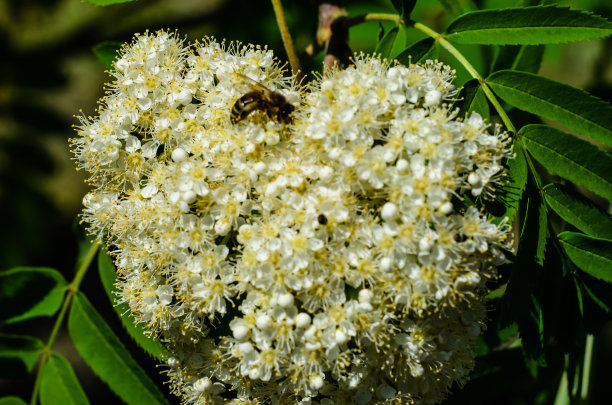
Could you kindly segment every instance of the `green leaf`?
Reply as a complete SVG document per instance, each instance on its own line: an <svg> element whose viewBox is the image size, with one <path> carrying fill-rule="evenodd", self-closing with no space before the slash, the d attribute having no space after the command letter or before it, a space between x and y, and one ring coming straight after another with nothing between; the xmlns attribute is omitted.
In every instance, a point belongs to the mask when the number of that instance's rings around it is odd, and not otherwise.
<svg viewBox="0 0 612 405"><path fill-rule="evenodd" d="M590 95L582 90L530 73L514 71L501 71L492 74L486 80L494 92L500 96L503 100L520 109L549 119L560 123L568 128L605 144L612 145L612 106L604 101Z"/></svg>
<svg viewBox="0 0 612 405"><path fill-rule="evenodd" d="M142 324L135 324L133 318L129 316L130 310L128 304L123 302L113 306L125 329L135 342L145 351L158 360L162 360L166 352L161 343L150 336L151 332L146 329ZM117 289L115 285L117 281L117 277L115 268L111 259L106 252L101 250L98 255L98 268L100 277L111 303L114 304L116 299Z"/></svg>
<svg viewBox="0 0 612 405"><path fill-rule="evenodd" d="M475 11L462 15L452 22L447 30L446 38L459 43L482 44L521 45L555 44L603 38L612 35L612 23L602 17L581 11L553 6L537 6L530 7Z"/></svg>
<svg viewBox="0 0 612 405"><path fill-rule="evenodd" d="M487 122L490 119L488 102L480 84L477 79L472 79L465 84L458 97L459 100L454 107L459 107L459 111L458 116L462 118L466 118L470 116L472 112L476 112L482 116Z"/></svg>
<svg viewBox="0 0 612 405"><path fill-rule="evenodd" d="M493 223L498 224L505 220L511 225L519 210L523 193L527 184L528 174L527 164L524 150L519 142L515 142L513 146L515 158L506 160L505 164L508 168L506 180L495 190L496 198L493 200L484 202L484 208Z"/></svg>
<svg viewBox="0 0 612 405"><path fill-rule="evenodd" d="M579 281L576 277L572 277L574 284L576 295L579 313L581 318L585 317L584 316L584 306L583 297L582 295L583 289L582 289Z"/></svg>
<svg viewBox="0 0 612 405"><path fill-rule="evenodd" d="M405 21L409 21L410 14L414 8L416 4L416 0L391 0L391 2L395 8Z"/></svg>
<svg viewBox="0 0 612 405"><path fill-rule="evenodd" d="M58 271L48 268L18 267L0 273L0 318L0 323L13 323L41 316L51 316L60 308L67 284L63 277Z"/></svg>
<svg viewBox="0 0 612 405"><path fill-rule="evenodd" d="M55 353L52 353L44 367L41 381L40 394L40 399L41 405L51 405L55 404L70 405L84 405L89 404L89 402L69 362L61 356Z"/></svg>
<svg viewBox="0 0 612 405"><path fill-rule="evenodd" d="M500 393L516 391L516 387L528 386L533 380L526 368L521 356L521 348L515 348L493 351L483 356L475 358L475 366L469 380L462 389L455 389L444 402L445 405L486 404L499 403Z"/></svg>
<svg viewBox="0 0 612 405"><path fill-rule="evenodd" d="M519 135L529 153L547 169L553 173L565 178L594 192L607 199L612 201L612 155L605 153L589 142L557 129L544 125L529 125L524 127L519 131Z"/></svg>
<svg viewBox="0 0 612 405"><path fill-rule="evenodd" d="M25 336L0 334L0 378L20 378L32 371L36 364L44 346L40 340L29 336Z"/></svg>
<svg viewBox="0 0 612 405"><path fill-rule="evenodd" d="M391 59L391 55L395 46L398 37L399 31L399 27L394 25L389 31L384 34L382 38L378 43L374 52L376 53L380 53L383 58Z"/></svg>
<svg viewBox="0 0 612 405"><path fill-rule="evenodd" d="M535 376L539 365L545 365L543 349L544 335L544 321L539 287L544 277L544 260L548 236L548 222L546 208L537 190L531 183L523 202L524 221L521 227L518 252L512 270L503 300L504 305L503 310L505 325L517 322L524 352L526 364L531 373Z"/></svg>
<svg viewBox="0 0 612 405"><path fill-rule="evenodd" d="M494 72L506 69L524 71L532 73L537 73L541 63L545 47L542 45L530 45L516 46L509 45L498 47L489 71Z"/></svg>
<svg viewBox="0 0 612 405"><path fill-rule="evenodd" d="M512 223L519 209L520 202L527 183L528 175L528 170L524 150L517 141L514 145L515 158L508 161L508 175L509 181L499 188L498 193L498 200L505 206L505 212L496 215L501 219L507 217L508 223Z"/></svg>
<svg viewBox="0 0 612 405"><path fill-rule="evenodd" d="M400 53L396 58L401 63L407 66L411 63L422 63L429 59L433 60L438 58L438 49L436 41L432 38L425 38Z"/></svg>
<svg viewBox="0 0 612 405"><path fill-rule="evenodd" d="M544 349L544 323L542 306L536 294L530 294L527 298L527 309L523 316L518 318L518 323L519 333L525 354L527 357L527 364L534 377L537 377L537 366L545 366ZM535 364L530 364L530 362L535 362Z"/></svg>
<svg viewBox="0 0 612 405"><path fill-rule="evenodd" d="M589 235L600 238L612 239L612 217L596 206L587 198L565 186L554 184L549 184L543 190L546 201L551 208L565 221Z"/></svg>
<svg viewBox="0 0 612 405"><path fill-rule="evenodd" d="M506 326L521 319L530 308L532 295L541 277L548 234L546 208L539 194L533 185L530 185L521 201L520 209L522 221L520 225L519 240L519 248L514 262L512 266L512 271L502 301L502 325Z"/></svg>
<svg viewBox="0 0 612 405"><path fill-rule="evenodd" d="M572 262L578 266L584 272L596 278L607 282L612 283L612 241L603 239L594 238L580 233L570 232L562 232L558 236L563 248Z"/></svg>
<svg viewBox="0 0 612 405"><path fill-rule="evenodd" d="M525 71L525 72L534 73L534 74L538 72L540 67L545 49L545 46L539 45L540 46L524 45L520 47L520 48L515 58L511 67L512 70Z"/></svg>
<svg viewBox="0 0 612 405"><path fill-rule="evenodd" d="M10 397L6 397L0 398L0 405L28 405L21 398L13 396L8 396Z"/></svg>
<svg viewBox="0 0 612 405"><path fill-rule="evenodd" d="M582 276L579 280L576 276L574 280L577 280L577 284L585 294L589 297L601 308L608 313L612 313L612 296L609 291L610 287L609 284L595 279L584 280Z"/></svg>
<svg viewBox="0 0 612 405"><path fill-rule="evenodd" d="M70 312L68 323L68 329L75 346L81 357L102 380L108 384L111 389L128 404L168 404L163 395L137 363L83 294L79 292L75 296Z"/></svg>
<svg viewBox="0 0 612 405"><path fill-rule="evenodd" d="M117 58L118 52L121 47L121 43L112 41L105 41L92 47L92 51L99 60L102 61L109 70L113 70L113 64Z"/></svg>
<svg viewBox="0 0 612 405"><path fill-rule="evenodd" d="M379 21L378 25L379 27L377 37L377 42L380 42L384 36L385 34L385 29L382 23L382 22Z"/></svg>
<svg viewBox="0 0 612 405"><path fill-rule="evenodd" d="M136 0L83 0L86 2L99 6L105 6L122 3L130 2Z"/></svg>

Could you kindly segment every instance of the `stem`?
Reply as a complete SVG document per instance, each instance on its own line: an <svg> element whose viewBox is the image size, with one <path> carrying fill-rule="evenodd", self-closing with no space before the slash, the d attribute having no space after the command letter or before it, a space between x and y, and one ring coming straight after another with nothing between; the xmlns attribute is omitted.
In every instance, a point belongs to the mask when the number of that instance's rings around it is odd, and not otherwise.
<svg viewBox="0 0 612 405"><path fill-rule="evenodd" d="M583 360L582 381L582 385L580 393L580 404L587 404L589 395L589 388L590 376L592 363L594 340L594 335L588 334L586 340L586 344L584 356Z"/></svg>
<svg viewBox="0 0 612 405"><path fill-rule="evenodd" d="M284 46L287 53L292 71L297 77L298 81L300 81L302 77L301 68L286 21L284 15L281 0L271 0L281 35Z"/></svg>
<svg viewBox="0 0 612 405"><path fill-rule="evenodd" d="M391 21L396 23L397 24L403 23L404 22L401 16L395 14L379 13L369 13L363 16L363 21Z"/></svg>
<svg viewBox="0 0 612 405"><path fill-rule="evenodd" d="M60 311L47 342L43 350L41 359L40 359L33 391L32 396L30 401L30 405L35 405L37 400L38 394L40 387L42 376L42 372L50 355L61 326L74 295L78 290L85 274L97 252L100 246L98 243L93 243L90 248L78 269L72 282L68 285L67 290L68 291L65 297Z"/></svg>
<svg viewBox="0 0 612 405"><path fill-rule="evenodd" d="M564 370L562 375L560 381L554 401L554 405L569 405L570 402L568 394L568 379L567 370Z"/></svg>

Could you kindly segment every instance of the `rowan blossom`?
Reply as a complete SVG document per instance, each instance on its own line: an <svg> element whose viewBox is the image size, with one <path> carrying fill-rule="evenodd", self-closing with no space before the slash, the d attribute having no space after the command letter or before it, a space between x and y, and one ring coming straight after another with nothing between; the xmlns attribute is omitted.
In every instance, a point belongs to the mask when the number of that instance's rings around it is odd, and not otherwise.
<svg viewBox="0 0 612 405"><path fill-rule="evenodd" d="M475 340L484 325L486 282L504 260L502 250L508 247L509 226L505 222L495 223L460 197L490 198L504 176L504 160L512 156L508 135L488 126L476 112L462 121L446 103L456 95L451 68L437 62L406 66L359 54L350 68L331 70L303 88L288 76L267 48L220 43L211 38L188 46L175 34L161 31L137 35L133 43L124 47L112 73L115 79L95 118L83 118L72 145L79 167L89 172L93 190L84 198L84 219L114 254L121 281L121 299L128 303L136 320L146 324L164 343L172 355L166 362L172 387L189 404L232 403L372 404L390 401L430 404L443 400L452 382L465 380L473 365ZM237 100L250 91L277 92L295 107L290 120L280 123L260 104L239 121L230 119Z"/></svg>

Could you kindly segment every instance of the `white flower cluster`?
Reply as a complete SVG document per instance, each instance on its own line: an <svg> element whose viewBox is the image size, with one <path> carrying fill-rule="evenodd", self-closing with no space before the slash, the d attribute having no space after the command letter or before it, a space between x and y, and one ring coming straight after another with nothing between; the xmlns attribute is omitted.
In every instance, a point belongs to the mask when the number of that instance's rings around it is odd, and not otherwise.
<svg viewBox="0 0 612 405"><path fill-rule="evenodd" d="M390 64L375 57L356 57L351 68L331 71L304 88L285 76L269 49L220 43L210 39L186 47L176 35L162 31L140 35L123 49L112 73L116 77L95 118L83 119L72 145L80 167L88 171L94 188L85 198L84 218L115 255L123 298L138 321L146 323L165 343L173 356L167 361L172 387L188 404L370 404L387 402L429 404L442 400L453 382L464 380L472 367L474 342L483 327L485 282L505 259L500 249L508 244L508 225L493 223L460 196L466 193L485 198L492 195L504 172L502 162L512 154L506 134L487 132L487 125L477 113L462 121L442 102L455 95L450 68L430 61L423 66ZM295 108L289 120L278 119L273 113L278 95ZM245 114L233 118L236 108Z"/></svg>

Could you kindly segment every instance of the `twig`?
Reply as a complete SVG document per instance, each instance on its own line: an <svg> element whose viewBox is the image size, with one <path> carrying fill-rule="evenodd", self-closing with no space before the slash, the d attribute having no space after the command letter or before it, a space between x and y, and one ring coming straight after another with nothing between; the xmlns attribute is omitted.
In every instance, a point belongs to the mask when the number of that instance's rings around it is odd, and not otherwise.
<svg viewBox="0 0 612 405"><path fill-rule="evenodd" d="M300 81L303 74L300 65L286 21L284 15L282 5L280 0L272 0L272 3L284 46L287 53L292 71L296 76L298 81Z"/></svg>

